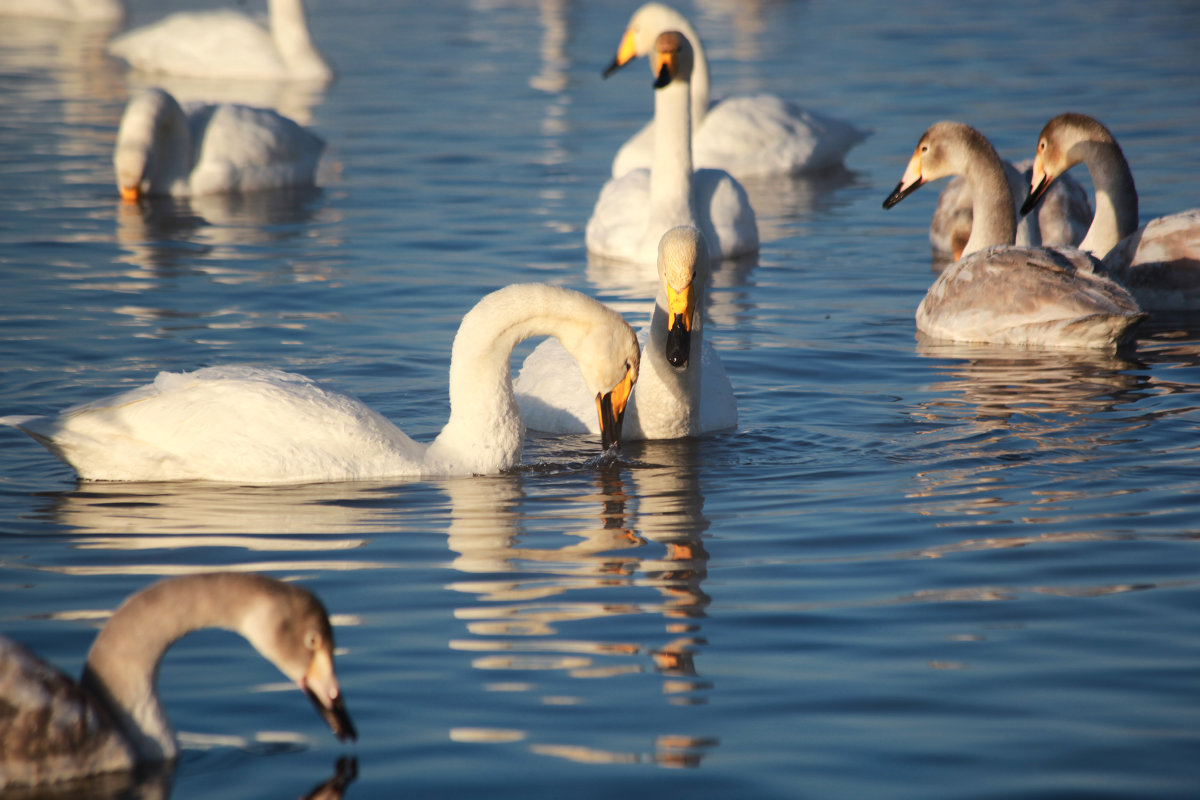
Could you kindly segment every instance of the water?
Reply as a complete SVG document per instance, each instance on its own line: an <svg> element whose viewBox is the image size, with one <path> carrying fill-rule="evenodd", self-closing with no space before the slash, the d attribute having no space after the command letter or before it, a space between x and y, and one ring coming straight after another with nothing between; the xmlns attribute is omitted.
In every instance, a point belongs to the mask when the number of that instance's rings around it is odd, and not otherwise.
<svg viewBox="0 0 1200 800"><path fill-rule="evenodd" d="M931 280L926 233L939 185L881 211L922 130L939 118L977 125L1007 158L1029 158L1043 122L1065 109L1094 113L1118 134L1141 189L1143 219L1197 205L1200 12L1190 5L1129 2L965 4L930 2L684 4L708 43L717 93L769 90L874 131L835 180L751 183L764 243L758 260L720 271L709 329L738 392L739 429L697 441L627 445L618 464L598 464L590 437L530 438L520 471L488 478L291 487L86 485L18 432L0 428L0 628L76 674L100 619L125 596L161 576L214 568L252 569L304 582L336 614L340 674L361 741L341 747L275 670L231 634L199 633L171 649L162 671L162 694L186 747L173 783L173 798L299 796L329 777L343 754L360 762L349 797L913 797L1194 797L1200 725L1198 592L1200 338L1186 322L1149 331L1129 357L918 344L911 315ZM616 148L650 112L645 65L599 80L633 4L460 2L398 4L313 0L313 36L341 74L324 93L265 95L328 139L320 191L292 196L121 207L111 181L111 144L129 84L88 30L0 22L0 264L0 413L46 413L151 379L155 372L229 363L284 366L354 393L422 439L446 420L445 370L457 320L487 290L536 279L584 289L642 320L644 288L585 256L582 231ZM132 25L186 4L134 0Z"/></svg>

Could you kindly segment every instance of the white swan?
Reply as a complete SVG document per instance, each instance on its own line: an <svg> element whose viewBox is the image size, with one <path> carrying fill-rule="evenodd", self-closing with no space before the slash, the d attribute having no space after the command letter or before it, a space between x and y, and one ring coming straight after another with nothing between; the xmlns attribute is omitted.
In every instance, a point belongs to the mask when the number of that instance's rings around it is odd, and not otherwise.
<svg viewBox="0 0 1200 800"><path fill-rule="evenodd" d="M731 385L716 350L703 337L703 292L708 279L709 258L705 242L697 228L684 226L670 230L662 238L658 258L659 286L649 325L638 334L643 346L640 379L629 403L623 438L635 440L684 438L737 426L737 408ZM520 413L531 429L552 433L597 433L596 422L588 406L593 402L581 374L562 347L549 340L539 345L526 359L514 385Z"/></svg>
<svg viewBox="0 0 1200 800"><path fill-rule="evenodd" d="M150 25L120 34L109 43L109 52L129 63L135 70L210 79L233 79L331 81L335 73L312 43L302 0L269 0L269 30L246 14L230 10L176 13Z"/></svg>
<svg viewBox="0 0 1200 800"><path fill-rule="evenodd" d="M707 169L693 170L690 129L690 80L693 65L691 45L682 34L672 31L658 35L650 65L655 76L655 156L650 169L636 169L605 182L586 229L586 248L595 255L650 265L656 262L659 240L668 229L682 224L698 227L707 239L712 258L732 258L758 251L757 223L744 188L724 170Z"/></svg>
<svg viewBox="0 0 1200 800"><path fill-rule="evenodd" d="M703 44L689 21L676 10L660 3L648 3L637 9L631 17L615 58L603 74L607 76L634 58L651 54L657 36L666 31L679 31L691 42L695 61L691 82L691 111L694 159L697 166L723 169L737 177L814 172L842 166L847 152L869 135L845 122L807 111L770 94L734 96L709 105L709 72ZM633 169L649 167L656 155L652 120L621 147L613 161L612 176L617 178Z"/></svg>
<svg viewBox="0 0 1200 800"><path fill-rule="evenodd" d="M61 782L176 760L179 745L157 694L157 673L165 651L182 636L203 628L225 628L239 633L307 694L339 740L357 738L334 673L334 635L325 609L313 594L298 586L259 575L240 573L212 573L165 579L129 597L108 620L91 647L78 685L14 641L0 636L0 706L4 707L4 724L0 726L0 788Z"/></svg>
<svg viewBox="0 0 1200 800"><path fill-rule="evenodd" d="M1064 113L1049 121L1040 133L1028 198L1022 209L1022 214L1065 177L1066 170L1082 161L1087 165L1096 194L1095 215L1080 247L1101 258L1110 274L1125 286L1143 308L1153 311L1187 311L1200 309L1200 207L1155 219L1139 229L1138 196L1129 164L1111 132L1096 119L1082 114Z"/></svg>
<svg viewBox="0 0 1200 800"><path fill-rule="evenodd" d="M1083 239L1092 218L1092 211L1086 190L1066 175L1066 180L1059 180L1041 199L1036 214L1019 216L1014 243L1023 246L1077 246ZM930 240L934 260L958 260L970 236L972 220L972 198L970 188L963 176L954 176L941 193L930 224ZM1006 159L1002 162L1016 209L1025 200L1032 174L1032 160L1027 159L1014 164Z"/></svg>
<svg viewBox="0 0 1200 800"><path fill-rule="evenodd" d="M251 191L313 185L316 169L324 144L324 140L274 111L230 104L189 104L185 111L168 92L158 88L140 91L129 100L119 127L114 152L114 166L118 187L124 199L131 201L145 195L169 195L178 197Z"/></svg>
<svg viewBox="0 0 1200 800"><path fill-rule="evenodd" d="M6 417L0 423L17 426L73 467L84 480L158 481L196 479L256 484L295 483L408 476L488 474L514 467L521 457L525 430L514 399L509 361L514 345L532 336L555 335L578 361L599 415L604 448L619 439L627 399L639 372L639 352L635 334L618 313L577 292L538 284L517 284L486 295L464 317L454 341L449 372L450 419L432 444L419 444L358 399L322 387L301 375L249 367L213 367L190 373L160 373L154 383L95 402L71 408L56 417Z"/></svg>
<svg viewBox="0 0 1200 800"><path fill-rule="evenodd" d="M1145 317L1129 293L1102 274L1099 262L1084 252L1067 248L1035 248L1014 246L1016 223L1011 194L1000 158L984 136L967 125L944 121L931 126L921 138L899 184L883 204L888 209L927 182L958 173L966 177L972 195L973 225L961 259L948 266L932 284L916 312L917 328L934 339L1032 346L1060 346L1111 349L1130 340L1135 326Z"/></svg>
<svg viewBox="0 0 1200 800"><path fill-rule="evenodd" d="M45 19L84 22L121 22L125 17L126 11L124 0L0 0L0 16L24 16Z"/></svg>

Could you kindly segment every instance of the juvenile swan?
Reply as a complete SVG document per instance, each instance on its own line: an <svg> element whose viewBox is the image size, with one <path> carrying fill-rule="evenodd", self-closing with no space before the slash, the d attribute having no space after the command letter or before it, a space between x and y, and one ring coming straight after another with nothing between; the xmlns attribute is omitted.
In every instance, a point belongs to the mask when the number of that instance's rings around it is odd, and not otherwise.
<svg viewBox="0 0 1200 800"><path fill-rule="evenodd" d="M666 231L680 224L698 228L706 238L712 258L732 258L758 251L758 231L755 216L744 188L724 170L708 169L693 170L689 112L693 51L685 35L672 31L658 35L651 59L655 91L654 159L649 169L635 169L605 183L585 231L588 252L615 259L650 265L656 263L659 240Z"/></svg>
<svg viewBox="0 0 1200 800"><path fill-rule="evenodd" d="M1109 273L1126 287L1144 309L1152 311L1188 311L1200 309L1200 208L1156 218L1139 229L1138 196L1129 164L1111 132L1096 119L1082 114L1064 113L1047 122L1039 137L1028 197L1020 212L1027 213L1041 197L1066 178L1065 172L1082 161L1089 170L1095 191L1095 215L1080 247L1102 259Z"/></svg>
<svg viewBox="0 0 1200 800"><path fill-rule="evenodd" d="M1031 346L1058 346L1111 349L1131 339L1135 325L1145 317L1129 293L1102 274L1095 258L1074 249L1019 247L1014 245L1015 219L1012 197L1000 158L984 136L968 125L939 121L923 134L897 187L883 204L888 209L929 181L956 174L965 176L972 196L973 226L962 257L939 274L915 313L918 330L935 339Z"/></svg>
<svg viewBox="0 0 1200 800"><path fill-rule="evenodd" d="M189 104L186 111L168 92L153 87L131 97L120 123L114 154L114 166L119 192L129 202L147 195L169 195L180 197L220 193L232 193L312 185L324 140L274 111L231 104Z"/></svg>
<svg viewBox="0 0 1200 800"><path fill-rule="evenodd" d="M737 177L782 174L812 173L842 166L846 153L868 136L850 124L805 110L770 94L733 96L709 106L709 71L703 44L690 22L676 10L660 3L647 3L633 13L614 59L603 74L607 77L636 57L651 55L658 35L668 31L679 31L690 41L694 55L691 89L692 144L696 166L722 169ZM616 178L633 169L649 167L656 155L652 120L621 147L613 161L612 174Z"/></svg>
<svg viewBox="0 0 1200 800"><path fill-rule="evenodd" d="M625 438L634 440L682 438L736 427L737 409L733 391L718 354L703 337L703 294L708 275L709 259L704 239L696 228L683 226L668 231L661 239L658 258L659 286L649 325L638 334L643 344L641 376L631 398L624 428ZM514 386L523 417L531 429L554 433L597 433L594 417L588 411L590 397L581 376L562 347L549 340L538 346L526 359Z"/></svg>
<svg viewBox="0 0 1200 800"><path fill-rule="evenodd" d="M335 73L311 41L302 0L269 0L269 30L245 13L229 10L175 13L159 21L114 37L108 48L111 54L123 59L137 71L210 79L298 80L324 82L331 81Z"/></svg>
<svg viewBox="0 0 1200 800"><path fill-rule="evenodd" d="M182 636L202 628L222 628L238 632L307 694L338 739L355 739L357 734L346 710L333 665L334 641L328 615L319 600L306 589L263 576L243 573L212 573L165 579L129 597L105 624L90 650L78 685L14 641L0 636L0 768L0 787L59 782L174 760L179 756L175 735L157 694L157 673L165 651Z"/></svg>
<svg viewBox="0 0 1200 800"><path fill-rule="evenodd" d="M487 295L464 316L454 341L449 371L450 419L431 444L418 443L356 398L322 387L304 376L254 367L212 367L189 373L160 373L152 384L67 410L56 417L0 417L0 421L25 431L88 480L160 481L194 479L259 484L352 480L401 476L490 474L511 468L520 461L525 431L513 393L509 359L516 344L532 336L554 335L577 361L599 414L603 448L619 440L626 403L639 372L639 350L635 333L618 313L575 291L539 284L515 284Z"/></svg>

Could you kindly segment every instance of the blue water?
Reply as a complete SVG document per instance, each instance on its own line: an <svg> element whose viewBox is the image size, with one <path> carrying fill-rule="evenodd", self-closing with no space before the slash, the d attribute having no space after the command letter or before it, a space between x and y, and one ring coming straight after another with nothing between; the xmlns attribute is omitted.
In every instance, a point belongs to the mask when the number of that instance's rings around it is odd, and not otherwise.
<svg viewBox="0 0 1200 800"><path fill-rule="evenodd" d="M1064 109L1094 114L1116 132L1136 174L1143 220L1200 204L1200 9L1189 3L1091 2L682 3L708 44L716 93L768 90L874 131L849 157L847 175L750 183L764 243L759 258L718 272L708 329L738 393L738 430L693 441L625 445L617 464L599 465L591 437L530 437L520 469L500 477L259 489L233 486L77 484L70 470L13 429L0 430L0 629L76 674L103 614L156 577L214 568L251 569L303 582L336 614L340 677L361 741L339 746L297 691L237 637L210 631L179 642L162 666L162 694L186 748L173 782L173 798L298 797L331 775L339 756L357 756L360 774L347 797L1194 798L1200 778L1200 332L1186 319L1150 330L1126 357L918 344L912 315L932 276L926 231L940 185L881 210L923 129L940 118L973 123L1010 159L1031 158L1040 126ZM122 207L113 186L110 148L131 80L101 53L103 35L74 26L0 21L0 413L46 413L150 380L157 371L230 363L283 366L358 395L418 438L431 439L448 415L445 385L451 338L461 316L486 291L535 279L582 289L643 320L645 287L587 258L582 231L617 147L650 113L645 65L600 80L634 3L309 1L314 38L341 74L323 94L266 99L303 118L329 142L315 193ZM130 25L193 3L133 0Z"/></svg>

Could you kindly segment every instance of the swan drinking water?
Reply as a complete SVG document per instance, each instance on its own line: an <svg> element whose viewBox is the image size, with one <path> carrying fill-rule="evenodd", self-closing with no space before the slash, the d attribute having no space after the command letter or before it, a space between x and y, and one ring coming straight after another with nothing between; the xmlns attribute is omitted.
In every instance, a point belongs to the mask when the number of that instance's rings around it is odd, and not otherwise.
<svg viewBox="0 0 1200 800"><path fill-rule="evenodd" d="M319 600L304 588L263 576L243 573L210 573L165 579L129 597L106 623L89 651L78 685L14 641L0 637L0 787L47 784L176 760L179 748L157 692L157 673L165 652L177 639L202 628L225 628L239 633L303 690L339 739L356 739L356 732L345 707L333 665L334 643L329 617Z"/></svg>
<svg viewBox="0 0 1200 800"><path fill-rule="evenodd" d="M642 372L630 402L624 428L625 438L634 440L683 438L737 426L737 407L733 391L717 352L703 336L703 292L708 278L709 260L706 243L697 229L683 225L667 232L660 243L658 260L659 286L648 329L642 329ZM529 428L552 433L597 433L595 420L588 410L590 397L581 375L561 346L549 340L539 345L526 359L515 384L518 405Z"/></svg>
<svg viewBox="0 0 1200 800"><path fill-rule="evenodd" d="M636 169L605 182L586 229L586 246L590 253L614 259L650 265L656 263L659 241L667 230L680 225L690 225L702 231L713 259L733 258L758 251L757 221L744 188L725 171L714 169L693 170L689 112L693 51L686 37L674 30L657 36L651 60L655 102L654 159L649 169Z"/></svg>
<svg viewBox="0 0 1200 800"><path fill-rule="evenodd" d="M639 374L640 355L636 335L618 313L575 291L539 284L515 284L486 295L464 317L454 341L449 372L450 419L431 444L420 444L356 398L325 388L300 375L250 367L212 367L189 373L160 373L152 384L67 410L55 417L5 417L0 422L18 427L73 467L84 480L162 481L195 479L257 484L296 483L413 476L490 474L516 466L522 453L525 431L514 397L509 362L513 348L527 337L554 335L578 363L598 413L603 448L619 440L627 401Z"/></svg>
<svg viewBox="0 0 1200 800"><path fill-rule="evenodd" d="M1134 327L1145 317L1129 293L1103 274L1098 260L1075 249L1020 247L1014 245L1016 222L1011 193L1000 158L985 137L975 129L959 123L939 122L930 127L922 136L897 187L882 204L888 209L928 182L951 175L964 175L972 193L973 223L962 257L944 270L933 283L916 311L917 328L934 339L1032 346L1058 346L1112 349L1132 339Z"/></svg>
<svg viewBox="0 0 1200 800"><path fill-rule="evenodd" d="M169 195L179 197L311 186L324 143L319 137L274 111L230 104L189 104L186 110L166 91L155 88L136 93L129 101L119 126L114 154L114 166L119 191L127 202L146 195Z"/></svg>

